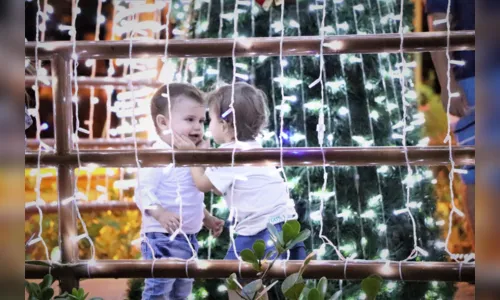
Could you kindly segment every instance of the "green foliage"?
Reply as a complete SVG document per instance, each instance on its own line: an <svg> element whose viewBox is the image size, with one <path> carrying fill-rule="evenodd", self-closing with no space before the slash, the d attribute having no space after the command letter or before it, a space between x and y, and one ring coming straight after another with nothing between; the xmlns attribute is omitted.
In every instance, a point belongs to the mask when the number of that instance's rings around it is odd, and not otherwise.
<svg viewBox="0 0 500 300"><path fill-rule="evenodd" d="M25 288L28 295L28 300L50 300L54 299L67 300L86 300L89 294L85 292L83 288L76 289L75 287L70 294L66 292L60 295L53 298L54 294L54 290L51 287L54 281L52 275L48 274L44 276L44 277L41 283L37 284L32 282L25 281ZM93 297L88 300L103 300L102 298L98 297Z"/></svg>
<svg viewBox="0 0 500 300"><path fill-rule="evenodd" d="M128 280L127 300L141 300L142 298L142 294L144 287L144 279L140 278L133 278Z"/></svg>
<svg viewBox="0 0 500 300"><path fill-rule="evenodd" d="M276 250L266 251L266 246L264 240L258 240L253 243L252 250L248 249L242 250L240 254L243 261L251 264L253 268L257 271L260 278L251 282L243 287L238 281L236 274L232 274L226 281L226 286L228 290L236 291L241 298L247 300L252 300L259 299L265 296L270 289L278 282L276 281L267 286L263 285L268 270L272 267L277 259L284 253L292 248L298 243L308 238L310 234L309 230L300 231L300 223L294 220L286 222L282 227L282 231L278 231L274 225L270 224L267 226ZM287 277L283 283L281 288L285 296L290 299L298 299L305 286L305 282L302 278L302 274L306 266L313 259L314 253L307 257L298 273L293 274ZM267 267L265 271L261 273L263 265L274 253L276 255L273 260Z"/></svg>
<svg viewBox="0 0 500 300"><path fill-rule="evenodd" d="M363 280L361 283L361 287L363 291L364 291L366 295L368 300L375 300L381 288L382 282L383 281L381 277L377 275L371 275Z"/></svg>
<svg viewBox="0 0 500 300"><path fill-rule="evenodd" d="M305 300L312 299L324 300L325 299L328 287L328 282L326 278L327 277L322 277L316 286L311 288L304 288L304 289L301 295L301 299Z"/></svg>
<svg viewBox="0 0 500 300"><path fill-rule="evenodd" d="M285 297L288 299L294 300L298 300L305 286L305 282L301 275L302 274L296 273L289 275L284 281L281 287L281 289Z"/></svg>
<svg viewBox="0 0 500 300"><path fill-rule="evenodd" d="M296 220L292 220L286 222L283 226L281 232L278 232L272 224L268 224L267 228L270 233L271 237L278 254L278 256L293 248L297 244L304 241L309 237L311 233L309 229L303 230L305 231L300 231L301 227L300 223Z"/></svg>
<svg viewBox="0 0 500 300"><path fill-rule="evenodd" d="M25 288L28 295L28 300L51 300L54 294L54 291L51 286L53 282L53 278L49 273L43 277L42 283L38 284L31 282L25 281Z"/></svg>
<svg viewBox="0 0 500 300"><path fill-rule="evenodd" d="M70 294L66 292L61 295L54 298L54 299L69 300L86 300L88 296L88 293L85 293L84 289L82 288L78 288L80 289L73 288L72 293ZM94 298L90 298L90 300L103 300L103 298L99 297L92 297Z"/></svg>
<svg viewBox="0 0 500 300"><path fill-rule="evenodd" d="M272 224L268 224L268 229L275 247L275 251L270 251L265 255L265 242L261 240L255 241L251 249L246 249L242 250L240 255L243 260L253 266L258 273L259 278L244 286L238 282L236 274L231 274L226 280L226 286L228 290L236 292L243 300L255 300L263 298L267 293L278 281L273 282L267 286L265 284L265 279L267 272L273 265L276 260L280 255L289 250L298 243L308 238L310 234L309 230L300 231L300 223L294 220L286 222L282 227L282 231L278 231ZM315 256L315 252L311 252L305 259L299 271L288 276L281 285L281 292L286 299L293 300L324 300L326 296L328 288L328 282L326 277L322 277L314 287L310 288L306 287L306 282L302 276L308 265ZM380 277L373 275L362 281L361 287L366 294L369 300L373 300L379 292L382 282ZM264 272L260 272L266 261L268 254L274 252L277 254L273 261L269 264Z"/></svg>

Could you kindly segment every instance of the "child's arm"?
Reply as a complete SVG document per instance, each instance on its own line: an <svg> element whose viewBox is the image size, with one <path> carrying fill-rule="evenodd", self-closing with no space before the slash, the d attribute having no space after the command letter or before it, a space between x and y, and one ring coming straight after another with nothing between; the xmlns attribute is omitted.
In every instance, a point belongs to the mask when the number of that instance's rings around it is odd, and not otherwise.
<svg viewBox="0 0 500 300"><path fill-rule="evenodd" d="M219 196L223 194L214 186L210 180L205 174L205 167L191 167L190 169L193 180L198 190L202 192L208 192L212 191ZM177 149L184 150L203 149L207 149L209 146L209 141L202 140L197 147L192 141L190 141L187 137L174 133L175 144Z"/></svg>
<svg viewBox="0 0 500 300"><path fill-rule="evenodd" d="M204 218L203 222L204 226L211 230L214 237L218 237L221 233L223 231L224 221L210 214L210 213L206 208L204 211Z"/></svg>
<svg viewBox="0 0 500 300"><path fill-rule="evenodd" d="M155 205L160 205L160 202L156 196L156 191L161 179L162 172L162 168L143 168L138 171L137 182L137 187L136 187L134 200L142 213L148 214L148 208Z"/></svg>
<svg viewBox="0 0 500 300"><path fill-rule="evenodd" d="M139 170L138 177L138 183L134 199L142 213L147 216L150 216L157 220L169 233L173 233L180 225L180 219L178 215L168 211L162 207L160 202L156 195L156 191L161 179L163 170L162 168L144 168Z"/></svg>
<svg viewBox="0 0 500 300"><path fill-rule="evenodd" d="M212 191L219 196L223 194L214 186L210 180L205 174L205 168L201 167L191 167L190 169L193 180L197 188L202 192L208 192Z"/></svg>

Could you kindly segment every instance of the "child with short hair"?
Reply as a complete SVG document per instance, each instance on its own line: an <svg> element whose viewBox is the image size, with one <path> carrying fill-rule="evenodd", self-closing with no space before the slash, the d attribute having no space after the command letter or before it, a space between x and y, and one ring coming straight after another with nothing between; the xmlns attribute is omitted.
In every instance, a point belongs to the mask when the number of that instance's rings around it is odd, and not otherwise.
<svg viewBox="0 0 500 300"><path fill-rule="evenodd" d="M140 246L144 259L152 259L171 258L190 259L193 255L193 250L197 252L198 246L196 236L204 224L216 237L222 232L224 222L212 216L204 207L204 194L197 189L191 176L189 168L174 168L170 165L166 167L154 168L140 168L135 200L142 214L141 234L145 239ZM199 90L189 84L177 83L172 83L158 88L151 101L151 113L159 139L153 146L154 149L171 149L172 133L181 134L191 141L195 146L203 141L203 131L206 109L203 96ZM193 279L150 278L146 280L142 299L185 299L191 294ZM171 234L180 228L187 235L189 243L181 233L171 240ZM180 201L179 194L182 199L182 225L179 213ZM168 93L170 97L171 115L169 112Z"/></svg>
<svg viewBox="0 0 500 300"><path fill-rule="evenodd" d="M290 198L286 184L280 174L279 170L274 167L250 166L214 167L206 169L199 167L191 167L191 173L196 187L203 192L212 191L219 195L223 195L229 207L234 213L236 237L226 255L225 259L237 259L241 251L247 248L251 249L254 242L259 239L270 241L270 234L267 228L267 223L272 223L280 231L285 221L297 219L297 214L294 207L294 201ZM266 95L260 90L245 83L235 83L234 88L234 97L232 97L232 85L221 87L208 95L208 100L210 119L210 130L215 142L221 144L220 148L257 149L262 147L256 139L261 130L266 126L269 115ZM305 259L306 255L304 243L300 242L291 249L289 259L294 260L300 260ZM175 135L176 143L179 148L186 149L196 148L195 144L186 135ZM267 243L267 248L272 248L272 243ZM232 98L234 98L233 108L230 107ZM208 146L205 144L200 144L197 148ZM286 259L288 255L284 254L281 258Z"/></svg>

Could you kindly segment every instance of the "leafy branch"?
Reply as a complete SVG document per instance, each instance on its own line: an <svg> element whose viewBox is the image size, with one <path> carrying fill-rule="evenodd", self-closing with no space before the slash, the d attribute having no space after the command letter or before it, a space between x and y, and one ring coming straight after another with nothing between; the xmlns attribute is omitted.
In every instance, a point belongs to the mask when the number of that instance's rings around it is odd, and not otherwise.
<svg viewBox="0 0 500 300"><path fill-rule="evenodd" d="M299 243L307 239L311 233L308 229L301 231L300 224L297 220L292 220L285 223L282 228L280 232L271 224L266 225L275 248L266 253L266 243L262 240L255 241L251 249L244 249L240 254L242 260L250 264L257 273L258 278L247 285L243 286L239 283L236 274L231 274L226 280L227 289L235 292L241 299L248 300L257 300L264 299L268 292L278 281L274 281L266 286L264 283L269 272L278 258ZM284 280L281 286L281 291L286 298L290 300L324 300L328 289L328 282L326 277L322 277L319 281L317 285L311 288L306 288L306 283L302 276L310 261L316 256L314 252L307 256L298 272L290 275ZM362 281L361 287L369 300L374 300L380 289L383 280L378 275L372 275ZM272 261L264 268L267 262L271 257Z"/></svg>
<svg viewBox="0 0 500 300"><path fill-rule="evenodd" d="M54 296L54 291L52 287L51 287L54 281L52 275L48 274L44 276L44 277L41 283L38 284L36 283L25 281L25 288L28 294L28 300L50 300L54 299L63 300L86 300L88 296L88 293L85 293L84 289L80 288L79 289L73 288L72 293L70 294L66 292L58 296ZM88 300L103 300L102 298L98 297L93 297Z"/></svg>

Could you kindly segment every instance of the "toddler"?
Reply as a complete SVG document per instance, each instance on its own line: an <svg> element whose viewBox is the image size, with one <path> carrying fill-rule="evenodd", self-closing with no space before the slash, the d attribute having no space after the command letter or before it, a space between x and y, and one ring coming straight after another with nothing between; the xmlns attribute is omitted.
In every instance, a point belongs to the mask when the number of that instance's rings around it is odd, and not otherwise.
<svg viewBox="0 0 500 300"><path fill-rule="evenodd" d="M196 236L201 229L203 223L217 237L222 231L224 222L212 216L204 207L204 194L197 189L191 176L189 168L174 168L170 165L162 168L140 168L135 200L142 213L142 225L141 232L146 241L142 241L141 248L144 259L151 259L171 258L189 259L198 248ZM161 87L153 96L151 102L151 113L156 130L160 139L153 145L153 149L172 149L171 141L173 133L182 135L196 146L202 141L206 107L203 96L200 91L191 85L179 83L173 83L168 85L171 107L171 115L169 111L167 93L167 86ZM191 294L193 279L151 278L146 280L142 299L185 299ZM177 234L172 241L171 236L179 227L188 237L189 243L182 234ZM182 213L182 225L179 213L179 207L180 203L179 194L182 199L183 206Z"/></svg>

